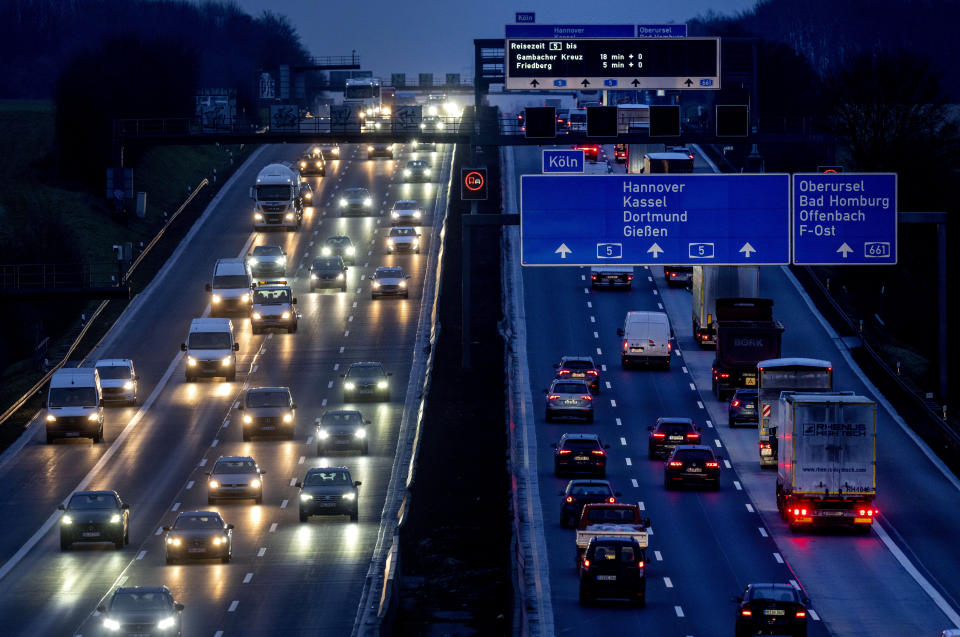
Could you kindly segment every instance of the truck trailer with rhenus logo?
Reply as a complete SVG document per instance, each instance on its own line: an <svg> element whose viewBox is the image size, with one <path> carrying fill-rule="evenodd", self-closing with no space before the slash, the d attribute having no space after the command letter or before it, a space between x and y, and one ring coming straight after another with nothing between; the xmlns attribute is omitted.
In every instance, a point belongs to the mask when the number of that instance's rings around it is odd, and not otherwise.
<svg viewBox="0 0 960 637"><path fill-rule="evenodd" d="M775 421L778 464L776 495L778 510L793 531L810 526L848 526L867 532L879 512L873 503L876 496L876 403L870 399L847 392L802 393L783 391L778 404Z"/></svg>
<svg viewBox="0 0 960 637"><path fill-rule="evenodd" d="M757 363L762 360L780 357L782 337L784 326L772 316L773 300L753 298L719 298L715 300L716 314L716 355L712 367L712 390L721 401L733 394L737 388L757 388Z"/></svg>

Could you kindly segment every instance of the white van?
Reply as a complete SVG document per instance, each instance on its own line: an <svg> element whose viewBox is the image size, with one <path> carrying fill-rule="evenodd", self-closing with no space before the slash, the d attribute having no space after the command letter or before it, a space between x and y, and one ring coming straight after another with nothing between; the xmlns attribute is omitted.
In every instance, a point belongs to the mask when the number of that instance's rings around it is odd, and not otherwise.
<svg viewBox="0 0 960 637"><path fill-rule="evenodd" d="M214 267L212 282L206 285L206 290L211 296L211 317L223 316L230 312L249 312L251 301L251 287L252 281L244 260L240 258L218 259Z"/></svg>
<svg viewBox="0 0 960 637"><path fill-rule="evenodd" d="M52 374L47 400L44 404L46 411L46 439L48 444L57 438L88 437L95 443L103 441L103 425L104 421L102 389L98 372L95 368L61 368Z"/></svg>
<svg viewBox="0 0 960 637"><path fill-rule="evenodd" d="M231 320L226 318L194 318L191 323L187 341L181 344L181 350L187 353L186 360L185 377L187 382L192 382L201 377L222 377L231 382L236 379L236 357L235 352L239 350L239 344L235 341L233 328Z"/></svg>
<svg viewBox="0 0 960 637"><path fill-rule="evenodd" d="M669 369L672 350L671 337L674 335L665 312L641 311L632 311L627 313L623 328L617 329L617 334L622 337L621 352L621 366L626 369L630 364L636 363L648 365L659 364L665 369Z"/></svg>

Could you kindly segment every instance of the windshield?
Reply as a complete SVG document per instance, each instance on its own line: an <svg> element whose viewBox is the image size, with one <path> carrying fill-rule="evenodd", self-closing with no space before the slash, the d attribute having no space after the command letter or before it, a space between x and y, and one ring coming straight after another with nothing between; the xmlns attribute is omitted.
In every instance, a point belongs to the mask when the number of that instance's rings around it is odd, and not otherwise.
<svg viewBox="0 0 960 637"><path fill-rule="evenodd" d="M774 388L785 389L817 389L830 390L832 386L831 373L823 370L781 370L763 369L761 376L761 388L766 389Z"/></svg>
<svg viewBox="0 0 960 637"><path fill-rule="evenodd" d="M688 423L661 423L657 431L670 435L683 434L695 431L694 430L692 425Z"/></svg>
<svg viewBox="0 0 960 637"><path fill-rule="evenodd" d="M256 464L251 460L218 460L215 465L213 471L214 474L229 474L252 473L256 473Z"/></svg>
<svg viewBox="0 0 960 637"><path fill-rule="evenodd" d="M343 471L316 471L308 474L305 479L304 486L337 486L352 485L348 474Z"/></svg>
<svg viewBox="0 0 960 637"><path fill-rule="evenodd" d="M313 267L315 270L320 269L332 269L339 270L343 268L341 259L339 257L335 258L315 259L313 263Z"/></svg>
<svg viewBox="0 0 960 637"><path fill-rule="evenodd" d="M290 405L290 399L289 394L285 391L277 391L259 390L248 392L246 403L248 407L284 407Z"/></svg>
<svg viewBox="0 0 960 637"><path fill-rule="evenodd" d="M750 599L763 599L784 602L797 602L797 596L794 590L785 587L781 588L777 588L766 586L755 586L751 588Z"/></svg>
<svg viewBox="0 0 960 637"><path fill-rule="evenodd" d="M257 187L257 199L261 201L289 201L292 197L291 195L292 191L290 185L279 184L281 185L261 185Z"/></svg>
<svg viewBox="0 0 960 637"><path fill-rule="evenodd" d="M114 380L129 379L131 376L129 366L121 366L112 365L108 366L96 366L101 380Z"/></svg>
<svg viewBox="0 0 960 637"><path fill-rule="evenodd" d="M346 376L353 379L368 379L379 378L383 376L383 370L378 366L354 366L350 368Z"/></svg>
<svg viewBox="0 0 960 637"><path fill-rule="evenodd" d="M402 278L403 276L402 270L398 269L380 269L375 272L375 278L379 279Z"/></svg>
<svg viewBox="0 0 960 637"><path fill-rule="evenodd" d="M407 166L411 168L422 168L426 166L428 162L420 160L416 160L418 161L412 161L408 162Z"/></svg>
<svg viewBox="0 0 960 637"><path fill-rule="evenodd" d="M259 289L254 292L254 304L266 305L285 304L290 303L290 292L288 288L283 288L279 289Z"/></svg>
<svg viewBox="0 0 960 637"><path fill-rule="evenodd" d="M357 412L332 412L323 415L321 422L322 425L330 426L337 425L352 425L363 424L361 415Z"/></svg>
<svg viewBox="0 0 960 637"><path fill-rule="evenodd" d="M574 394L575 393L583 393L587 390L584 385L579 383L555 383L552 389L552 393Z"/></svg>
<svg viewBox="0 0 960 637"><path fill-rule="evenodd" d="M219 515L184 515L177 518L172 528L178 530L201 529L222 529L224 525L222 519Z"/></svg>
<svg viewBox="0 0 960 637"><path fill-rule="evenodd" d="M112 494L77 494L72 497L67 508L71 510L117 509L119 506L116 497Z"/></svg>
<svg viewBox="0 0 960 637"><path fill-rule="evenodd" d="M348 244L350 243L350 238L343 236L334 236L336 237L331 237L326 240L326 243L332 245L336 246Z"/></svg>
<svg viewBox="0 0 960 637"><path fill-rule="evenodd" d="M564 442L562 448L574 451L586 451L600 448L597 440L587 440L569 439Z"/></svg>
<svg viewBox="0 0 960 637"><path fill-rule="evenodd" d="M113 613L118 611L125 612L130 611L134 612L160 610L170 610L172 607L172 601L170 597L167 593L157 592L125 592L114 595L110 608Z"/></svg>
<svg viewBox="0 0 960 637"><path fill-rule="evenodd" d="M675 459L687 462L708 462L714 460L714 456L710 451L697 449L685 450L680 449L675 455Z"/></svg>
<svg viewBox="0 0 960 637"><path fill-rule="evenodd" d="M188 349L199 350L223 350L231 348L230 335L228 332L194 332L189 335L188 342Z"/></svg>
<svg viewBox="0 0 960 637"><path fill-rule="evenodd" d="M586 370L594 368L594 365L586 361L574 361L568 360L563 364L563 369L578 370Z"/></svg>
<svg viewBox="0 0 960 637"><path fill-rule="evenodd" d="M215 289L226 289L245 288L250 286L248 277L245 275L224 275L214 277L212 287Z"/></svg>
<svg viewBox="0 0 960 637"><path fill-rule="evenodd" d="M93 406L97 406L99 401L95 387L64 387L62 388L51 388L48 403L50 407Z"/></svg>
<svg viewBox="0 0 960 637"><path fill-rule="evenodd" d="M364 99L376 97L379 95L379 87L368 85L361 85L359 86L346 86L344 95L345 99Z"/></svg>
<svg viewBox="0 0 960 637"><path fill-rule="evenodd" d="M608 496L611 492L610 488L606 485L576 485L571 488L570 493L574 495Z"/></svg>
<svg viewBox="0 0 960 637"><path fill-rule="evenodd" d="M417 202L410 200L402 200L396 202L393 207L394 210L415 210L419 208L419 204Z"/></svg>
<svg viewBox="0 0 960 637"><path fill-rule="evenodd" d="M627 563L633 563L636 559L636 555L632 546L608 545L595 545L593 559L598 562L604 562L619 561Z"/></svg>
<svg viewBox="0 0 960 637"><path fill-rule="evenodd" d="M265 245L259 245L254 248L250 256L259 257L276 257L283 256L283 252L281 246Z"/></svg>
<svg viewBox="0 0 960 637"><path fill-rule="evenodd" d="M417 232L414 228L399 227L392 229L389 236L393 237L404 236L416 236Z"/></svg>

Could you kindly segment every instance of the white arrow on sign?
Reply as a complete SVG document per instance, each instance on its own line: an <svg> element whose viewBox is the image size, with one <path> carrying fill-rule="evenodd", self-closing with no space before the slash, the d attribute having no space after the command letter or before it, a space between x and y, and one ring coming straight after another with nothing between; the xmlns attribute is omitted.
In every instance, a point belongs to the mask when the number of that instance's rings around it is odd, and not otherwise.
<svg viewBox="0 0 960 637"><path fill-rule="evenodd" d="M841 253L844 259L848 258L848 254L855 251L845 242L838 248L837 252Z"/></svg>
<svg viewBox="0 0 960 637"><path fill-rule="evenodd" d="M738 251L744 253L746 258L750 258L751 254L757 251L752 245L748 242Z"/></svg>
<svg viewBox="0 0 960 637"><path fill-rule="evenodd" d="M665 251L655 242L647 251L648 253L652 253L654 259L657 259L661 253Z"/></svg>
<svg viewBox="0 0 960 637"><path fill-rule="evenodd" d="M555 253L559 253L562 259L566 259L567 255L573 251L567 247L565 243L561 243L561 244L555 251Z"/></svg>

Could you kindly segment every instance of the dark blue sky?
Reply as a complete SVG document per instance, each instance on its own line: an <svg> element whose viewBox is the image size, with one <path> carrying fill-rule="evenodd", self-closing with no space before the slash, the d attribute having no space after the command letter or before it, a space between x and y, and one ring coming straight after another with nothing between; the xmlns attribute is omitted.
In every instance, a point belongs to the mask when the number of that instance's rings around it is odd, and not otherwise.
<svg viewBox="0 0 960 637"><path fill-rule="evenodd" d="M373 70L376 76L387 78L394 72L404 72L410 75L420 72L473 74L473 39L503 37L505 23L513 23L515 11L535 11L538 24L646 24L671 22L680 23L709 10L724 14L736 13L753 7L757 0L586 0L574 1L512 0L477 0L471 3L460 0L359 0L348 1L314 0L236 0L239 6L256 16L266 9L288 16L299 32L304 43L313 55L349 55L354 48L359 52L364 69Z"/></svg>

